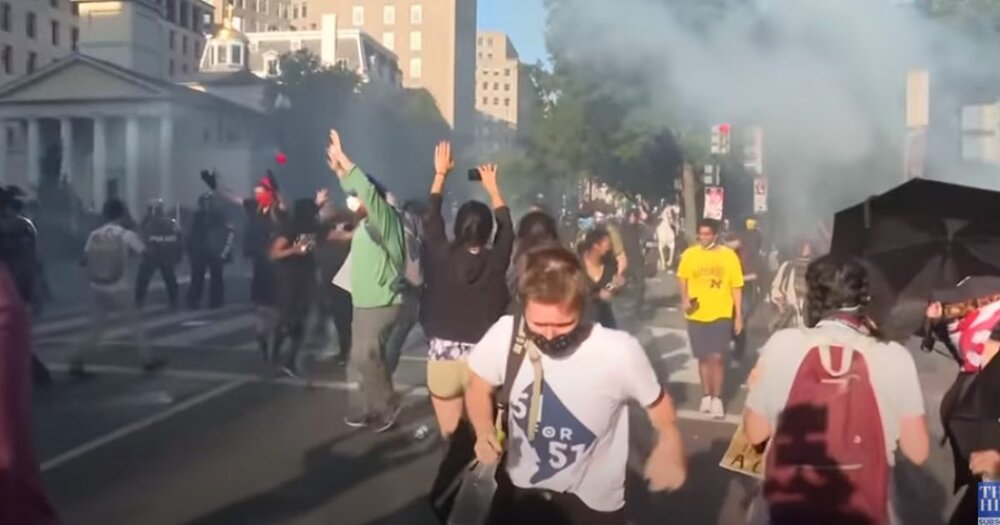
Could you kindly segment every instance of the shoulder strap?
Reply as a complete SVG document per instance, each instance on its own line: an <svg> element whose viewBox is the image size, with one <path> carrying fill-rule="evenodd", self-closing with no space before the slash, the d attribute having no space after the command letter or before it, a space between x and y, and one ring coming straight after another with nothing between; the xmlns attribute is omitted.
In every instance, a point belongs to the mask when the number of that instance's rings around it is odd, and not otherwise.
<svg viewBox="0 0 1000 525"><path fill-rule="evenodd" d="M526 356L526 339L523 314L519 312L514 315L513 327L509 350L506 362L506 370L503 385L498 393L497 402L505 407L509 403L514 381Z"/></svg>
<svg viewBox="0 0 1000 525"><path fill-rule="evenodd" d="M370 221L366 220L363 226L371 239L383 252L391 264L393 263L393 259L384 242L384 240L381 235L375 227L371 225ZM399 278L405 278L405 265L407 257L405 243L405 232L403 232L404 238L404 242L403 265L397 265L393 264L398 274Z"/></svg>

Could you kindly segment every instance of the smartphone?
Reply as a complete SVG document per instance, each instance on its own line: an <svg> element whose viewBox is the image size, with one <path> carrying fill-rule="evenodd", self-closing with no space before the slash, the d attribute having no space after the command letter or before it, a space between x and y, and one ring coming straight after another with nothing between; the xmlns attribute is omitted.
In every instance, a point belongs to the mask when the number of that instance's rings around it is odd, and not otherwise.
<svg viewBox="0 0 1000 525"><path fill-rule="evenodd" d="M690 308L685 312L689 315L690 315L697 311L699 307L699 303L697 298L691 298L690 301Z"/></svg>
<svg viewBox="0 0 1000 525"><path fill-rule="evenodd" d="M473 168L468 171L468 181L481 181L482 179L481 174L477 168Z"/></svg>

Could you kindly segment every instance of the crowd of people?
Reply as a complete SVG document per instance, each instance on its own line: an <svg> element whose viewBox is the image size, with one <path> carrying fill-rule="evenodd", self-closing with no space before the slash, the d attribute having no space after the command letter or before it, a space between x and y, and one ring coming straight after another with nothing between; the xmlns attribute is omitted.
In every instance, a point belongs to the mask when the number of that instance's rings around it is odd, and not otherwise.
<svg viewBox="0 0 1000 525"><path fill-rule="evenodd" d="M915 466L927 461L930 449L923 394L913 358L904 346L888 340L867 314L872 295L867 268L857 261L813 256L813 243L802 242L778 264L771 263L755 221L734 235L721 222L707 219L698 223L696 242L679 256L664 253L650 210L638 205L614 221L597 209L583 209L574 227L537 208L515 223L502 192L498 166L486 164L476 170L490 202L471 200L456 207L450 236L443 211L444 193L455 164L449 142L436 147L427 203L402 202L350 158L336 131L331 131L327 161L347 199L347 211L337 209L324 189L313 198L287 201L271 173L261 179L248 199L219 187L214 173L201 173L208 190L200 199L187 236L157 200L135 230L129 228L127 211L121 201L109 200L102 209L105 223L88 235L81 262L92 284L94 317L86 343L72 359L70 374L82 379L112 311L124 312L146 371L160 371L168 362L147 347L140 318L151 277L158 271L165 281L168 308L180 306L175 269L186 250L193 273L185 306L200 308L208 273L208 308L224 305L224 265L235 256L236 231L224 210L237 204L247 216L242 250L252 269L251 290L260 360L294 378L309 374L301 359L309 321L317 312L336 326L339 357L355 384L345 425L378 433L391 430L403 408L392 381L408 333L418 322L428 340L427 388L446 455L431 491L438 516L447 519L450 480L470 461L499 466L486 523L624 524L626 463L629 449L630 405L643 408L656 439L643 469L650 491L678 490L685 482L688 468L674 405L637 338L620 328L614 309L622 292L631 289L637 312L644 308L646 279L659 269L676 270L679 302L703 389L699 410L709 418L726 418L723 389L728 360L739 362L752 352L747 335L750 316L767 301L775 307L770 336L756 353L740 429L750 443L766 451L765 479L750 510L750 523L899 524L892 470L898 453ZM19 493L0 486L0 523L57 523L42 491L30 435L28 314L23 305L32 301L38 259L26 256L34 237L30 221L16 213L11 194L0 191L0 252L6 267L0 273L0 342L11 350L0 362L0 375L13 393L0 403L0 459L18 457L17 468L1 467L19 478ZM981 378L997 373L1000 330L978 339L975 357L968 357L963 386L950 400L945 423L954 448L960 485L1000 477L1000 441L982 411L995 405L993 386ZM938 324L961 317L935 302L926 317ZM975 507L973 489L956 511L955 524L964 523ZM955 421L985 420L975 441ZM129 257L141 259L134 285L125 270Z"/></svg>

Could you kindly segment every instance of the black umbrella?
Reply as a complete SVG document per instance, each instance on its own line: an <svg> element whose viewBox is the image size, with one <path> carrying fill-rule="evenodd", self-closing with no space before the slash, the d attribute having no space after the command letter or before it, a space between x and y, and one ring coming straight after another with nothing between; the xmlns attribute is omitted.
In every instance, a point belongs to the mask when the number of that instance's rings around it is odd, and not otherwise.
<svg viewBox="0 0 1000 525"><path fill-rule="evenodd" d="M894 306L905 301L927 301L935 289L953 286L967 276L1000 276L1000 192L991 191L925 179L915 179L836 214L831 253L841 257L858 257L866 260L872 273L873 289L872 310L876 320L885 320Z"/></svg>

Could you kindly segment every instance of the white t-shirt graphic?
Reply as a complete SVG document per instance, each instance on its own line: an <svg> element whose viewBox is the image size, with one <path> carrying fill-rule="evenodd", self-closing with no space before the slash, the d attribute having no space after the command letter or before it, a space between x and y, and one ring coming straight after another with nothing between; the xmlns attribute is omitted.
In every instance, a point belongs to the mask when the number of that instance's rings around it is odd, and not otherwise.
<svg viewBox="0 0 1000 525"><path fill-rule="evenodd" d="M537 488L576 494L589 508L604 512L616 511L624 506L624 485L629 442L627 401L634 400L644 407L652 405L661 395L662 389L648 358L636 339L627 333L608 329L597 325L587 340L569 356L557 359L542 355L543 383L539 419L535 439L530 442L527 437L527 424L534 374L530 359L524 360L513 384L509 420L507 468L514 486L524 488ZM472 351L468 359L471 370L496 388L503 384L513 327L513 317L507 316L499 320Z"/></svg>

